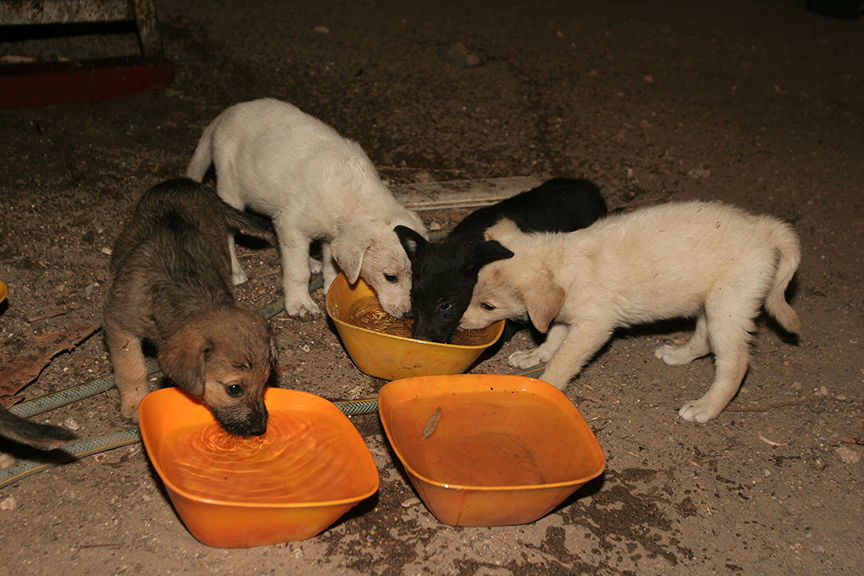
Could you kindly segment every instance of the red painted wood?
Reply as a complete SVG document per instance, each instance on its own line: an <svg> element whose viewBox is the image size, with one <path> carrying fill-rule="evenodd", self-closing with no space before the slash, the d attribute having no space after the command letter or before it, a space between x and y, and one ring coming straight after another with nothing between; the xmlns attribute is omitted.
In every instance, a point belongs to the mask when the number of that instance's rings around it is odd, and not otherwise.
<svg viewBox="0 0 864 576"><path fill-rule="evenodd" d="M107 99L163 89L170 84L173 73L172 63L162 60L156 61L127 57L72 62L24 64L0 66L0 109L31 107L73 102Z"/></svg>

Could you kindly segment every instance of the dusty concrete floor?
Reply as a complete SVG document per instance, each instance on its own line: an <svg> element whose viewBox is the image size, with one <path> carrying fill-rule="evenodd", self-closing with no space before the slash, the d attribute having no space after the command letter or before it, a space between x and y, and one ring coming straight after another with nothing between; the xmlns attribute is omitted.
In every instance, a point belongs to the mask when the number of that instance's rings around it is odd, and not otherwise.
<svg viewBox="0 0 864 576"><path fill-rule="evenodd" d="M864 553L861 445L862 429L862 195L864 168L864 22L820 17L793 0L761 0L748 3L671 1L459 2L400 3L389 0L307 3L185 0L157 3L167 55L176 68L168 90L115 100L0 111L0 276L11 288L0 316L0 367L27 349L34 337L81 322L98 324L110 247L131 206L147 187L183 172L203 126L231 103L272 95L290 101L362 144L390 184L545 174L591 177L601 185L610 205L627 209L674 199L719 199L790 220L802 238L804 258L790 299L805 327L798 344L785 342L769 321L759 322L748 377L729 410L705 426L682 422L675 415L680 402L700 396L714 372L709 358L685 367L668 367L651 356L658 341L687 337L686 322L621 331L567 391L605 448L607 472L535 524L501 528L454 528L438 523L416 498L373 415L353 417L381 471L381 491L321 535L305 542L242 550L214 549L196 542L176 516L139 443L36 474L0 490L0 572L7 574L401 574L508 575L551 574L860 574ZM281 384L335 399L373 397L382 382L357 372L326 321L300 323L280 315L272 320L281 353ZM111 373L99 332L68 352L58 355L22 394L33 398ZM0 42L0 56L83 57L135 49L135 38L118 37ZM85 438L124 428L114 390L37 418L74 427ZM278 298L278 259L273 247L243 251L251 282L237 289L242 302L257 307ZM500 373L510 352L531 343L521 330L474 370ZM447 227L465 212L424 212L428 222ZM479 56L479 65L465 66L465 52Z"/></svg>

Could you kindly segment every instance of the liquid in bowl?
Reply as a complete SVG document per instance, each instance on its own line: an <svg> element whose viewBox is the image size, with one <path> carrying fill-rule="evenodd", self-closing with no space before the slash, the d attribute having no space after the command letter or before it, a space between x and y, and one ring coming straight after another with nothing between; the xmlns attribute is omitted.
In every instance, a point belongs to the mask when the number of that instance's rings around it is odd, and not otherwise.
<svg viewBox="0 0 864 576"><path fill-rule="evenodd" d="M316 426L314 414L270 412L266 434L257 437L243 438L228 434L215 421L211 425L182 428L165 438L161 448L161 459L164 473L180 489L193 496L222 501L240 501L246 503L295 503L340 500L354 495L349 493L339 493L339 487L349 485L344 479L352 474L353 449L349 443L340 442L340 433L326 426Z"/></svg>
<svg viewBox="0 0 864 576"><path fill-rule="evenodd" d="M407 338L411 338L413 320L405 318L399 319L394 318L385 312L375 296L360 298L351 304L346 314L345 321L361 328L383 333ZM450 344L461 346L476 346L487 344L489 340L489 330L458 330L453 337Z"/></svg>

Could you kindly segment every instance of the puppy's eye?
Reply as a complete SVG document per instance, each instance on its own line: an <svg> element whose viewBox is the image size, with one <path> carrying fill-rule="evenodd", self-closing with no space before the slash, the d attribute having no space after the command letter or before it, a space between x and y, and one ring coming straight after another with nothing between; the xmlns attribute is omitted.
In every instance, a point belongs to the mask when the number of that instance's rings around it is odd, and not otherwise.
<svg viewBox="0 0 864 576"><path fill-rule="evenodd" d="M385 280L390 283L394 283L394 284L398 282L398 278L397 275L391 274L386 274L385 272L384 276Z"/></svg>
<svg viewBox="0 0 864 576"><path fill-rule="evenodd" d="M236 384L232 384L234 385L229 385L225 387L226 392L229 396L234 397L239 397L243 395L244 389L242 385Z"/></svg>
<svg viewBox="0 0 864 576"><path fill-rule="evenodd" d="M452 308L452 304L449 302L444 301L446 302L441 302L438 306L438 311L440 312L444 312L448 311Z"/></svg>
<svg viewBox="0 0 864 576"><path fill-rule="evenodd" d="M481 308L485 309L483 310L491 311L495 310L495 306L492 305L484 302L480 304Z"/></svg>

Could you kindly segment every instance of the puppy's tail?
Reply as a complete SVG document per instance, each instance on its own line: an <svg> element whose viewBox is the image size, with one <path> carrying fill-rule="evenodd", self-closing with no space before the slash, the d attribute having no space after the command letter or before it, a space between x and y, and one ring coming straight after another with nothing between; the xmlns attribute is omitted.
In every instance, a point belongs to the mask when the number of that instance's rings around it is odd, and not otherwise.
<svg viewBox="0 0 864 576"><path fill-rule="evenodd" d="M773 283L765 301L765 308L780 324L783 328L792 333L796 334L800 333L800 320L797 314L787 302L785 298L785 292L800 263L801 256L799 239L790 225L778 222L772 234L774 243L779 255Z"/></svg>
<svg viewBox="0 0 864 576"><path fill-rule="evenodd" d="M0 407L0 435L11 440L43 449L52 449L63 445L76 438L75 434L62 427L45 424L40 424L15 415L4 408Z"/></svg>
<svg viewBox="0 0 864 576"><path fill-rule="evenodd" d="M231 230L238 231L252 230L255 231L267 231L271 230L271 222L267 219L256 214L236 209L223 201L222 203L223 211L225 218L226 227Z"/></svg>
<svg viewBox="0 0 864 576"><path fill-rule="evenodd" d="M212 162L212 136L218 121L218 117L204 129L204 130L191 160L187 168L186 176L194 181L202 182Z"/></svg>

